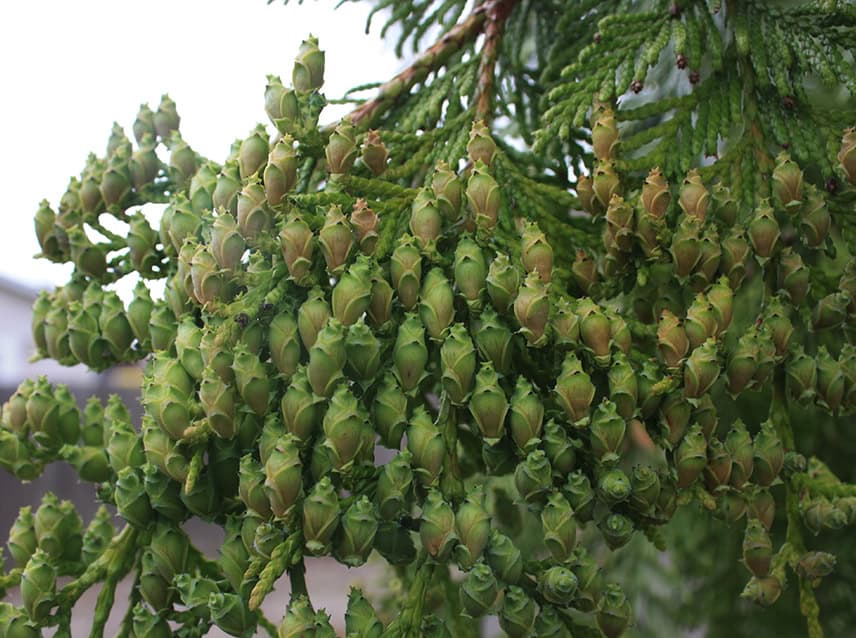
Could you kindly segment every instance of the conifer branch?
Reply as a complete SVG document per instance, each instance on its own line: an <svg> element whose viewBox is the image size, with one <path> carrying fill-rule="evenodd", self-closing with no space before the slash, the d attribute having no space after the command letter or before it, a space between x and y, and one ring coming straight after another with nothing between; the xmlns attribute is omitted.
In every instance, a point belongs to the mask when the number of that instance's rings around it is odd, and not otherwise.
<svg viewBox="0 0 856 638"><path fill-rule="evenodd" d="M495 77L495 70L504 23L519 0L495 0L485 5L487 9L487 20L484 29L485 39L481 54L481 60L479 70L479 79L475 113L476 119L480 119L488 123L492 115Z"/></svg>
<svg viewBox="0 0 856 638"><path fill-rule="evenodd" d="M362 104L347 116L355 126L366 127L370 126L394 104L396 100L426 78L430 73L442 67L450 57L468 43L473 41L484 31L492 6L505 4L508 0L497 0L476 7L468 18L453 28L415 60L412 64L381 86L376 97Z"/></svg>

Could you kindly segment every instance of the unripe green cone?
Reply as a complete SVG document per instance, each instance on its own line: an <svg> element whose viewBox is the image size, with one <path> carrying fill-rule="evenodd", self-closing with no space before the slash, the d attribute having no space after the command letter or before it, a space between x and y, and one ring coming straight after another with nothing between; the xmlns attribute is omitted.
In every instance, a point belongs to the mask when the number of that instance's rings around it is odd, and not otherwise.
<svg viewBox="0 0 856 638"><path fill-rule="evenodd" d="M437 485L443 465L446 452L445 445L441 432L433 422L423 406L419 406L413 412L407 432L407 448L412 456L415 473L423 485L430 486Z"/></svg>
<svg viewBox="0 0 856 638"><path fill-rule="evenodd" d="M504 392L499 383L499 378L491 363L484 363L476 375L475 387L469 401L469 409L485 442L491 445L499 441L504 435L504 423L508 408L508 402Z"/></svg>
<svg viewBox="0 0 856 638"><path fill-rule="evenodd" d="M528 452L536 445L541 436L544 413L544 406L535 392L531 383L523 376L518 376L514 392L511 398L509 420L512 438L519 449Z"/></svg>
<svg viewBox="0 0 856 638"><path fill-rule="evenodd" d="M130 422L122 418L107 419L108 432L104 434L109 437L106 449L111 466L116 474L125 467L141 467L145 461L145 456L141 438L133 428ZM114 394L110 401L118 401L118 397Z"/></svg>
<svg viewBox="0 0 856 638"><path fill-rule="evenodd" d="M331 315L331 311L329 305L325 299L324 292L320 287L314 287L309 292L306 301L299 307L297 315L298 329L304 349L308 351L314 345L319 333L323 329Z"/></svg>
<svg viewBox="0 0 856 638"><path fill-rule="evenodd" d="M576 462L576 450L577 442L572 440L568 437L564 427L551 419L546 425L544 429L543 439L541 443L550 463L554 477L559 478L567 476L574 469Z"/></svg>
<svg viewBox="0 0 856 638"><path fill-rule="evenodd" d="M420 527L420 535L423 546L430 557L439 560L446 560L455 542L455 515L453 509L443 498L438 490L430 489L424 502Z"/></svg>
<svg viewBox="0 0 856 638"><path fill-rule="evenodd" d="M756 256L761 260L762 265L779 250L781 236L780 229L773 210L769 205L769 200L762 200L761 205L756 209L748 227L748 235Z"/></svg>
<svg viewBox="0 0 856 638"><path fill-rule="evenodd" d="M442 217L436 201L432 197L430 189L424 188L417 193L412 203L408 228L423 254L429 255L436 252L436 242L442 230Z"/></svg>
<svg viewBox="0 0 856 638"><path fill-rule="evenodd" d="M311 270L315 242L315 238L308 224L299 215L290 215L279 234L281 251L292 280L299 285L303 286L310 285L312 281Z"/></svg>
<svg viewBox="0 0 856 638"><path fill-rule="evenodd" d="M370 324L377 329L383 329L387 327L391 318L392 312L392 304L394 291L383 274L376 273L372 280L371 297L369 306L367 310L367 314Z"/></svg>
<svg viewBox="0 0 856 638"><path fill-rule="evenodd" d="M303 503L303 534L306 548L310 554L317 556L330 553L333 536L339 524L339 503L337 494L329 478L325 476L315 484Z"/></svg>
<svg viewBox="0 0 856 638"><path fill-rule="evenodd" d="M406 450L399 453L384 465L378 479L376 491L376 499L380 515L384 520L396 520L403 514L409 511L409 506L413 481L413 473L411 467L412 454Z"/></svg>
<svg viewBox="0 0 856 638"><path fill-rule="evenodd" d="M156 304L152 312L149 327L152 349L155 351L160 351L169 350L174 342L176 335L176 329L177 323L173 312L169 305L165 304Z"/></svg>
<svg viewBox="0 0 856 638"><path fill-rule="evenodd" d="M555 388L556 398L572 423L583 425L587 423L591 403L595 395L595 388L589 375L585 372L579 359L574 353L569 353L565 357L560 374L557 378Z"/></svg>
<svg viewBox="0 0 856 638"><path fill-rule="evenodd" d="M442 345L440 351L440 357L442 374L441 381L446 394L454 405L463 405L470 396L477 361L474 347L465 326L461 324L454 324Z"/></svg>
<svg viewBox="0 0 856 638"><path fill-rule="evenodd" d="M491 362L496 371L502 374L507 374L510 369L512 354L512 335L509 329L492 309L486 308L473 328L477 347L482 358Z"/></svg>
<svg viewBox="0 0 856 638"><path fill-rule="evenodd" d="M684 326L691 349L699 348L707 339L715 336L718 328L717 317L712 307L705 295L699 294L694 299L687 310L687 316Z"/></svg>
<svg viewBox="0 0 856 638"><path fill-rule="evenodd" d="M334 468L340 471L345 472L371 458L374 442L374 433L368 423L365 411L346 385L340 385L331 399L323 420L324 444Z"/></svg>
<svg viewBox="0 0 856 638"><path fill-rule="evenodd" d="M251 133L248 137L241 141L238 153L238 159L239 173L242 179L246 179L259 173L266 161L270 150L268 144L267 135L263 126L259 124Z"/></svg>
<svg viewBox="0 0 856 638"><path fill-rule="evenodd" d="M372 551L374 539L378 528L378 520L375 508L371 501L366 496L362 496L351 505L344 513L341 518L334 545L334 553L338 561L350 567L357 567L364 564Z"/></svg>
<svg viewBox="0 0 856 638"><path fill-rule="evenodd" d="M510 538L496 529L492 529L486 554L487 563L498 579L507 584L517 583L521 579L523 568L523 559L520 551L513 543Z"/></svg>
<svg viewBox="0 0 856 638"><path fill-rule="evenodd" d="M841 364L832 358L825 346L819 346L817 356L817 385L818 403L831 412L836 413L841 405L844 398L846 383Z"/></svg>
<svg viewBox="0 0 856 638"><path fill-rule="evenodd" d="M233 370L235 374L235 385L241 397L254 413L261 416L267 412L271 389L269 374L265 365L258 357L247 349L242 343L234 348L234 357Z"/></svg>
<svg viewBox="0 0 856 638"><path fill-rule="evenodd" d="M546 499L546 495L552 487L552 469L543 450L537 449L529 453L524 461L518 464L514 472L514 482L519 494L526 502L531 503L541 502Z"/></svg>
<svg viewBox="0 0 856 638"><path fill-rule="evenodd" d="M619 468L613 468L601 474L598 480L597 492L601 501L612 507L627 500L630 496L632 491L631 482L625 473Z"/></svg>
<svg viewBox="0 0 856 638"><path fill-rule="evenodd" d="M366 200L362 199L358 199L351 212L350 221L352 227L357 241L363 254L370 255L374 252L378 239L379 217L372 209L368 207Z"/></svg>
<svg viewBox="0 0 856 638"><path fill-rule="evenodd" d="M20 589L21 601L31 621L40 625L48 618L51 609L55 604L57 571L48 555L43 550L36 550L25 566L21 576Z"/></svg>
<svg viewBox="0 0 856 638"><path fill-rule="evenodd" d="M847 307L851 303L852 299L849 293L845 292L836 292L828 295L819 300L812 313L812 324L815 330L826 330L840 326L847 316Z"/></svg>
<svg viewBox="0 0 856 638"><path fill-rule="evenodd" d="M144 529L153 518L155 514L150 505L144 486L141 471L127 466L119 472L115 486L115 501L119 514L134 527Z"/></svg>
<svg viewBox="0 0 856 638"><path fill-rule="evenodd" d="M24 567L36 550L38 545L35 529L35 523L30 505L21 508L9 531L7 545L8 550L18 567Z"/></svg>
<svg viewBox="0 0 856 638"><path fill-rule="evenodd" d="M504 313L508 311L517 296L517 292L520 286L521 278L519 270L510 262L508 255L501 253L492 260L485 280L489 296L494 307L499 312Z"/></svg>
<svg viewBox="0 0 856 638"><path fill-rule="evenodd" d="M719 376L720 369L716 354L716 340L708 338L703 345L694 349L684 367L684 393L689 398L698 398L707 393Z"/></svg>
<svg viewBox="0 0 856 638"><path fill-rule="evenodd" d="M268 519L272 515L271 503L264 485L267 478L260 463L249 453L241 457L239 475L239 496L247 508L263 519Z"/></svg>
<svg viewBox="0 0 856 638"><path fill-rule="evenodd" d="M461 605L465 613L474 618L478 618L489 612L493 607L498 596L498 586L496 578L491 570L486 564L479 562L466 574L459 590Z"/></svg>
<svg viewBox="0 0 856 638"><path fill-rule="evenodd" d="M419 314L423 324L428 332L429 337L436 341L441 341L445 336L454 316L453 293L449 282L440 268L433 268L424 279L420 293Z"/></svg>
<svg viewBox="0 0 856 638"><path fill-rule="evenodd" d="M341 273L353 246L353 234L349 222L338 206L332 206L326 213L325 222L319 232L318 239L321 250L325 260L328 272L332 275L337 275Z"/></svg>
<svg viewBox="0 0 856 638"><path fill-rule="evenodd" d="M589 299L582 299L578 301L577 313L580 317L580 333L581 339L586 348L593 356L596 364L600 367L608 366L610 359L610 348L612 337L612 332L609 320L597 305Z"/></svg>
<svg viewBox="0 0 856 638"><path fill-rule="evenodd" d="M608 464L616 462L619 457L619 451L625 436L626 428L626 422L618 413L616 405L612 401L605 399L597 407L591 420L590 429L590 440L592 452L596 459Z"/></svg>
<svg viewBox="0 0 856 638"><path fill-rule="evenodd" d="M808 193L799 224L800 234L804 244L810 248L819 249L826 242L831 226L831 216L825 199L817 189L809 184Z"/></svg>
<svg viewBox="0 0 856 638"><path fill-rule="evenodd" d="M690 344L682 322L668 308L660 315L660 319L657 325L657 348L666 366L670 368L678 368L689 350Z"/></svg>
<svg viewBox="0 0 856 638"><path fill-rule="evenodd" d="M615 403L618 414L625 419L630 419L635 414L638 394L638 385L634 369L622 353L618 353L613 360L613 363L608 372L609 390L610 399Z"/></svg>
<svg viewBox="0 0 856 638"><path fill-rule="evenodd" d="M754 451L752 439L742 421L738 419L734 423L725 440L725 446L731 457L732 463L732 470L729 482L736 488L740 489L746 484L753 474L754 463L753 459Z"/></svg>
<svg viewBox="0 0 856 638"><path fill-rule="evenodd" d="M309 349L309 362L307 368L307 377L314 393L319 396L330 397L342 376L342 372L347 358L344 328L340 322L334 318L330 318L320 331L314 343Z"/></svg>
<svg viewBox="0 0 856 638"><path fill-rule="evenodd" d="M687 216L697 218L700 222L704 222L710 202L710 196L701 179L697 169L691 169L681 185L678 204Z"/></svg>
<svg viewBox="0 0 856 638"><path fill-rule="evenodd" d="M246 180L244 185L237 197L237 213L236 217L241 234L247 240L251 242L261 233L269 228L272 223L272 214L268 206L264 189L257 177L253 176Z"/></svg>
<svg viewBox="0 0 856 638"><path fill-rule="evenodd" d="M481 557L487 545L491 528L491 520L484 504L484 492L480 487L476 487L459 507L455 516L455 530L459 542L454 549L454 558L463 571L472 568Z"/></svg>
<svg viewBox="0 0 856 638"><path fill-rule="evenodd" d="M678 475L678 488L688 488L699 476L707 464L707 446L702 429L697 425L693 425L675 451L675 464Z"/></svg>
<svg viewBox="0 0 856 638"><path fill-rule="evenodd" d="M572 638L570 631L563 620L563 618L553 605L543 605L540 609L534 625L534 634L540 638Z"/></svg>
<svg viewBox="0 0 856 638"><path fill-rule="evenodd" d="M766 529L757 519L750 519L747 524L743 540L743 561L749 571L758 578L763 578L769 573L772 556L772 542Z"/></svg>
<svg viewBox="0 0 856 638"><path fill-rule="evenodd" d="M278 629L278 638L316 638L314 614L306 595L300 595L292 598L288 606L283 620Z"/></svg>
<svg viewBox="0 0 856 638"><path fill-rule="evenodd" d="M779 288L785 292L792 303L798 306L804 301L810 286L810 271L805 265L799 253L788 247L782 251L779 257L777 279Z"/></svg>
<svg viewBox="0 0 856 638"><path fill-rule="evenodd" d="M249 553L245 546L241 537L241 519L231 517L226 521L225 528L226 532L224 540L220 547L218 561L219 566L227 580L234 590L239 590L249 561Z"/></svg>
<svg viewBox="0 0 856 638"><path fill-rule="evenodd" d="M803 196L803 174L798 165L790 158L789 154L783 151L776 158L777 164L772 174L772 189L775 199L785 211L792 214L797 212L802 204Z"/></svg>
<svg viewBox="0 0 856 638"><path fill-rule="evenodd" d="M181 321L178 325L175 342L176 351L182 366L194 380L201 380L204 364L200 350L200 345L202 336L202 332L193 318L187 317Z"/></svg>
<svg viewBox="0 0 856 638"><path fill-rule="evenodd" d="M596 620L599 628L607 638L617 638L622 635L629 625L632 617L631 607L622 589L617 584L608 584L601 596L597 606Z"/></svg>
<svg viewBox="0 0 856 638"><path fill-rule="evenodd" d="M392 373L386 372L373 400L371 411L371 422L379 436L381 444L392 449L399 449L402 435L407 424L407 399L397 383Z"/></svg>
<svg viewBox="0 0 856 638"><path fill-rule="evenodd" d="M733 466L733 462L731 458L730 454L721 441L715 437L711 437L708 443L708 464L704 471L705 480L707 488L712 492L721 487L728 485Z"/></svg>
<svg viewBox="0 0 856 638"><path fill-rule="evenodd" d="M216 184L212 193L212 205L214 210L229 212L233 216L237 215L238 194L241 189L241 181L237 159L227 161L218 175Z"/></svg>
<svg viewBox="0 0 856 638"><path fill-rule="evenodd" d="M754 470L752 476L753 482L762 486L769 486L774 481L781 471L784 461L784 450L782 442L776 433L773 423L769 420L762 423L761 429L756 435L754 441Z"/></svg>
<svg viewBox="0 0 856 638"><path fill-rule="evenodd" d="M225 593L210 593L208 604L212 619L217 626L226 633L233 636L242 636L255 627L256 621L255 616L247 606L246 600L237 594Z"/></svg>
<svg viewBox="0 0 856 638"><path fill-rule="evenodd" d="M658 474L649 466L642 466L638 465L633 468L630 479L632 489L629 500L630 505L633 509L642 513L646 513L653 512L659 497L661 488Z"/></svg>
<svg viewBox="0 0 856 638"><path fill-rule="evenodd" d="M453 170L443 161L439 161L436 165L431 184L438 205L445 219L450 222L457 221L460 216L463 191L461 181Z"/></svg>
<svg viewBox="0 0 856 638"><path fill-rule="evenodd" d="M371 274L368 262L361 256L341 277L333 289L332 296L332 312L334 317L347 327L353 325L365 312L368 308L371 296Z"/></svg>
<svg viewBox="0 0 856 638"><path fill-rule="evenodd" d="M800 559L796 567L797 572L802 578L806 578L811 581L816 581L830 574L834 570L836 562L835 556L826 552L812 551L803 555Z"/></svg>
<svg viewBox="0 0 856 638"><path fill-rule="evenodd" d="M280 438L264 464L264 491L270 503L270 508L275 516L282 518L288 514L302 492L302 466L300 460L298 442L296 438L291 435L285 435Z"/></svg>
<svg viewBox="0 0 856 638"><path fill-rule="evenodd" d="M181 485L162 472L152 464L145 464L143 468L145 490L152 508L160 515L166 519L180 523L189 517L189 513L185 507L180 497Z"/></svg>
<svg viewBox="0 0 856 638"><path fill-rule="evenodd" d="M403 235L399 239L390 259L390 270L391 282L397 293L399 300L406 310L412 310L416 304L421 285L422 271L422 256L411 235Z"/></svg>
<svg viewBox="0 0 856 638"><path fill-rule="evenodd" d="M233 215L227 213L221 209L221 213L216 216L211 231L210 250L216 264L225 271L231 273L236 271L240 265L246 248L246 242L240 231Z"/></svg>
<svg viewBox="0 0 856 638"><path fill-rule="evenodd" d="M486 235L490 235L497 223L499 211L501 204L501 196L498 184L488 172L488 167L484 162L476 161L473 168L466 186L466 195L471 213L476 226L480 232Z"/></svg>
<svg viewBox="0 0 856 638"><path fill-rule="evenodd" d="M569 605L573 599L578 587L578 580L571 570L562 566L553 566L539 575L538 584L538 588L544 598L549 602L559 605Z"/></svg>
<svg viewBox="0 0 856 638"><path fill-rule="evenodd" d="M363 381L373 380L377 374L381 364L381 351L382 345L369 327L365 323L361 317L348 331L346 339L347 365L352 378Z"/></svg>
<svg viewBox="0 0 856 638"><path fill-rule="evenodd" d="M614 163L610 161L599 161L595 168L591 187L597 206L593 206L593 210L597 211L596 214L606 209L613 195L620 194L620 180L615 170Z"/></svg>
<svg viewBox="0 0 856 638"><path fill-rule="evenodd" d="M616 255L620 253L627 253L632 250L634 237L633 219L634 213L633 208L617 194L613 194L609 202L606 212L607 225L603 237L609 255Z"/></svg>
<svg viewBox="0 0 856 638"><path fill-rule="evenodd" d="M348 605L345 614L345 627L347 636L358 636L362 638L381 638L384 628L371 604L358 587L351 587L348 599Z"/></svg>
<svg viewBox="0 0 856 638"><path fill-rule="evenodd" d="M561 488L562 492L568 500L578 521L585 522L592 520L594 508L594 493L589 478L579 470L569 475L567 481Z"/></svg>
<svg viewBox="0 0 856 638"><path fill-rule="evenodd" d="M510 638L522 638L529 636L538 613L538 608L536 604L520 587L513 585L506 589L499 615L499 624Z"/></svg>
<svg viewBox="0 0 856 638"><path fill-rule="evenodd" d="M696 267L701 257L701 221L696 217L684 215L680 220L679 224L672 237L670 251L676 276L682 280L688 277Z"/></svg>
<svg viewBox="0 0 856 638"><path fill-rule="evenodd" d="M757 604L765 607L771 605L776 602L782 593L783 585L775 576L767 576L763 578L753 577L746 586L741 594L741 598L746 598Z"/></svg>
<svg viewBox="0 0 856 638"><path fill-rule="evenodd" d="M550 302L545 284L537 271L528 274L519 290L514 302L514 314L521 327L520 331L527 339L529 345L536 348L545 346L548 341L548 319L550 311Z"/></svg>
<svg viewBox="0 0 856 638"><path fill-rule="evenodd" d="M728 392L734 396L738 395L752 383L757 371L759 352L757 331L751 327L747 332L742 335L730 352L726 369Z"/></svg>
<svg viewBox="0 0 856 638"><path fill-rule="evenodd" d="M355 129L347 119L341 121L336 127L330 136L325 151L328 171L332 174L344 174L349 172L355 161L358 154L355 137Z"/></svg>
<svg viewBox="0 0 856 638"><path fill-rule="evenodd" d="M576 544L577 525L573 515L574 513L568 500L558 491L550 495L544 508L541 512L541 523L544 541L554 560L558 562L564 562L570 557Z"/></svg>
<svg viewBox="0 0 856 638"><path fill-rule="evenodd" d="M60 501L49 491L43 498L41 504L34 517L34 530L37 540L39 549L44 551L53 561L64 560L74 561L79 560L82 543L82 522L79 515L70 501Z"/></svg>
<svg viewBox="0 0 856 638"><path fill-rule="evenodd" d="M807 356L801 346L796 346L793 351L786 366L787 380L787 385L791 395L798 401L805 403L813 402L817 380L817 366L814 358Z"/></svg>
<svg viewBox="0 0 856 638"><path fill-rule="evenodd" d="M455 251L454 272L455 283L458 289L471 308L478 311L482 306L482 299L485 291L488 268L484 255L479 245L468 236L464 236L458 244Z"/></svg>

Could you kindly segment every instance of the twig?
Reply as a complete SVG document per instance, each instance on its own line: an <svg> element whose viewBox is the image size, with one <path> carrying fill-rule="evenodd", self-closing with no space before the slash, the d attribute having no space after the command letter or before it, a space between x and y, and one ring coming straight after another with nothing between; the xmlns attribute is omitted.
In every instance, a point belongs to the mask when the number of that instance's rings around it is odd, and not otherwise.
<svg viewBox="0 0 856 638"><path fill-rule="evenodd" d="M488 123L491 118L494 92L495 74L495 68L504 24L518 0L496 0L485 5L487 13L487 21L484 29L485 41L482 49L476 103L476 118Z"/></svg>
<svg viewBox="0 0 856 638"><path fill-rule="evenodd" d="M446 61L466 44L474 40L484 29L491 9L497 4L503 5L512 0L495 0L491 3L478 6L467 19L454 27L421 55L408 67L381 86L377 96L354 109L348 116L355 126L371 126L377 118L389 109L400 96L408 92L413 86L422 81L433 71L441 68Z"/></svg>

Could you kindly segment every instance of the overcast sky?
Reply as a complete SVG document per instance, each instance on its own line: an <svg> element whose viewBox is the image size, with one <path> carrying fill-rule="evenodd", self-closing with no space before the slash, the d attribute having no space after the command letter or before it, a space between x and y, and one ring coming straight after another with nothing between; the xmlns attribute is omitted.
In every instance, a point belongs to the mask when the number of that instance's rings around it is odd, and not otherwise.
<svg viewBox="0 0 856 638"><path fill-rule="evenodd" d="M203 155L221 163L234 139L246 136L258 121L267 123L263 98L267 74L279 74L289 83L293 58L302 39L312 32L326 52L325 95L335 98L356 84L387 79L405 65L377 35L382 20L376 19L372 35L365 35L364 26L370 3L347 3L335 11L332 0L268 4L263 0L5 0L0 3L0 147L0 220L0 275L14 277L32 284L62 284L71 269L31 258L38 250L31 220L40 200L46 197L55 208L70 176L79 174L90 150L102 157L113 120L120 123L132 139L131 126L142 101L156 108L162 93L167 92L177 103L184 140ZM331 121L336 113L326 113L321 119Z"/></svg>

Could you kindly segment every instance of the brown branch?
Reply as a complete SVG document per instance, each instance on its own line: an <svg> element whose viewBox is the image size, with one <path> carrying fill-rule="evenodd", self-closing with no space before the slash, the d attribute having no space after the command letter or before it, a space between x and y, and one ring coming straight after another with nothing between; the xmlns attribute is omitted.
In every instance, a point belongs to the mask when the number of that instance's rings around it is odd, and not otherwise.
<svg viewBox="0 0 856 638"><path fill-rule="evenodd" d="M468 43L476 39L485 27L490 9L496 4L496 0L488 4L482 4L475 8L468 18L451 29L442 38L423 53L408 67L381 86L376 97L362 104L348 115L355 126L371 126L379 116L388 110L401 95L405 94L416 84L424 80L431 72L441 68L450 57Z"/></svg>
<svg viewBox="0 0 856 638"><path fill-rule="evenodd" d="M478 89L476 103L476 118L488 123L491 117L495 78L495 68L504 24L518 0L495 0L483 6L487 7L487 21L484 29L485 39L481 54L481 61L479 71Z"/></svg>

